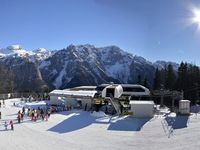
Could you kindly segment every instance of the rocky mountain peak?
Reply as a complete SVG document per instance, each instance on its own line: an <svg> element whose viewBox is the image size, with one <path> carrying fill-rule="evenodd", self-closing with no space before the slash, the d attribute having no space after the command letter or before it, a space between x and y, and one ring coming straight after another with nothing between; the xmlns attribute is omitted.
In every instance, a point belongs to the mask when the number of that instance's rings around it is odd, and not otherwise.
<svg viewBox="0 0 200 150"><path fill-rule="evenodd" d="M176 71L178 65L172 62L158 61L155 63L150 62L141 56L137 56L127 52L120 48L116 46L108 46L99 48L89 44L79 45L75 45L71 44L66 48L60 50L54 51L50 51L43 48L39 48L33 51L28 51L24 49L19 45L13 45L8 47L4 49L0 49L0 53L2 57L0 57L0 63L8 66L16 75L16 83L21 90L24 85L22 84L30 85L33 80L35 83L34 90L38 84L42 86L47 84L51 89L57 88L62 89L64 88L82 85L97 85L103 83L115 82L116 83L137 83L138 76L140 75L142 80L147 79L150 85L152 85L154 76L155 70L158 67L162 68L165 64L174 64ZM19 83L23 80L23 84ZM27 74L27 77L23 76Z"/></svg>

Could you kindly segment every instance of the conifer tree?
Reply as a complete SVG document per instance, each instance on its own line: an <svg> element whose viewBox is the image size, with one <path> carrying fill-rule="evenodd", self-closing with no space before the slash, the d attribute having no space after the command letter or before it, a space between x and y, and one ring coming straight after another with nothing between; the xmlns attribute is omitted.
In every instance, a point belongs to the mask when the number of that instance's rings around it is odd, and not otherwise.
<svg viewBox="0 0 200 150"><path fill-rule="evenodd" d="M154 89L160 89L161 87L161 73L158 68L156 68L154 82Z"/></svg>
<svg viewBox="0 0 200 150"><path fill-rule="evenodd" d="M165 86L166 89L170 89L171 90L175 88L175 84L176 78L173 68L173 67L170 63L167 67L167 71L166 75Z"/></svg>

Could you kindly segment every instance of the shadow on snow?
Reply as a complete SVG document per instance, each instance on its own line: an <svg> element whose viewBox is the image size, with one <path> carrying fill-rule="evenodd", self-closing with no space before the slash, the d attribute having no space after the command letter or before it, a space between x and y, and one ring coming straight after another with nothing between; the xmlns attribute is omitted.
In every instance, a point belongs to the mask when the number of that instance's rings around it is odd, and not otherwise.
<svg viewBox="0 0 200 150"><path fill-rule="evenodd" d="M145 124L151 119L149 118L137 118L128 117L121 119L115 122L111 122L108 128L108 130L123 131L140 131Z"/></svg>
<svg viewBox="0 0 200 150"><path fill-rule="evenodd" d="M51 131L59 133L63 133L75 131L90 125L95 122L95 118L91 117L90 117L87 115L84 114L87 112L82 112L84 113L76 113L72 116L70 118L66 119L60 123L49 129L47 130L50 131Z"/></svg>
<svg viewBox="0 0 200 150"><path fill-rule="evenodd" d="M189 116L179 116L175 117L166 117L165 119L168 125L169 126L170 126L174 129L176 129L187 128L187 124L188 122Z"/></svg>
<svg viewBox="0 0 200 150"><path fill-rule="evenodd" d="M109 125L107 129L107 130L120 131L140 131L141 129L144 125L146 123L151 119L149 118L134 118L125 116L121 117L97 117L90 116L90 113L86 112L82 112L80 113L74 113L74 115L69 118L66 119L60 123L49 129L47 130L50 131L60 133L60 134L70 132L84 128L90 125L95 123L98 124L107 124Z"/></svg>

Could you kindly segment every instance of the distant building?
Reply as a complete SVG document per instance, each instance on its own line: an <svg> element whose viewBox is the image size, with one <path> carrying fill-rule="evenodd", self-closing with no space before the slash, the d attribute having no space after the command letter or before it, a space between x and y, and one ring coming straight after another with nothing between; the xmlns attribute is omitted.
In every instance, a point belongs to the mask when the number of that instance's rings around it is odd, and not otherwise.
<svg viewBox="0 0 200 150"><path fill-rule="evenodd" d="M98 86L84 86L76 87L68 89L60 90L53 90L53 91L49 93L50 97L50 104L55 105L60 105L71 106L74 108L81 108L87 110L91 110L91 107L92 108L97 111L101 108L105 106L105 111L107 111L107 106L113 106L113 110L112 114L116 113L119 115L124 112L130 111L134 111L134 114L140 113L140 115L144 117L147 116L152 116L152 113L153 109L152 105L154 105L152 101L148 103L146 101L145 105L141 100L141 104L136 104L131 101L140 100L142 96L150 96L150 90L145 87L141 85L135 84L116 84L110 83L112 84L102 84ZM142 114L139 110L143 112L143 116ZM136 107L140 108L138 109L134 108ZM134 98L137 97L137 99Z"/></svg>
<svg viewBox="0 0 200 150"><path fill-rule="evenodd" d="M59 90L53 90L53 91L49 93L50 99L50 104L53 105L63 105L70 106L75 108L76 107L83 108L89 110L91 108L93 101L93 99L96 93L96 91L94 90L96 87L87 86L77 87L69 89Z"/></svg>

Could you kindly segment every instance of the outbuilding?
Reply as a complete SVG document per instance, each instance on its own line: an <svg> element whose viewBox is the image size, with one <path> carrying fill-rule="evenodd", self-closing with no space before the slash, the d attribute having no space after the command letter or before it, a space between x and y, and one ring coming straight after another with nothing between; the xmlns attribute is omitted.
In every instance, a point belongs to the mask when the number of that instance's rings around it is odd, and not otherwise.
<svg viewBox="0 0 200 150"><path fill-rule="evenodd" d="M50 104L53 105L69 105L73 107L77 107L79 106L85 109L86 108L87 110L91 108L94 96L96 92L97 91L93 91L77 90L79 91L71 90L53 90L53 91L49 93L50 99Z"/></svg>
<svg viewBox="0 0 200 150"><path fill-rule="evenodd" d="M179 113L185 115L189 115L190 113L190 101L188 100L180 100L179 103Z"/></svg>
<svg viewBox="0 0 200 150"><path fill-rule="evenodd" d="M133 112L133 117L144 118L150 118L154 116L154 102L152 101L130 101L131 109L132 114Z"/></svg>

